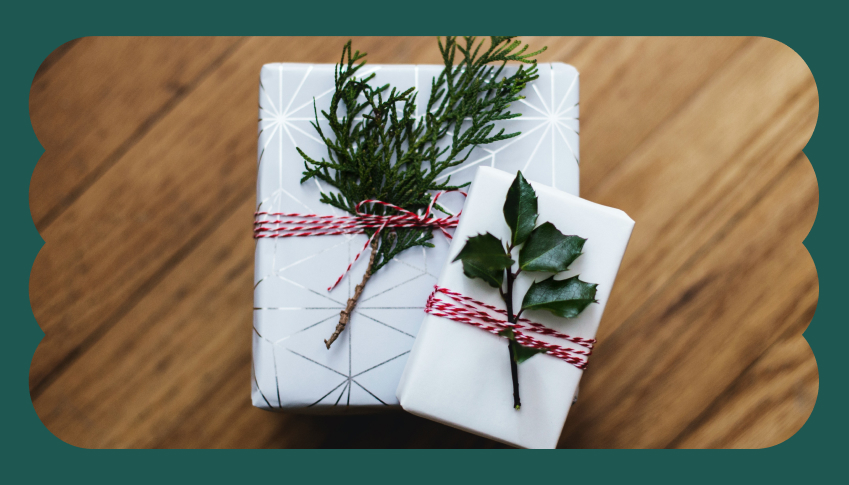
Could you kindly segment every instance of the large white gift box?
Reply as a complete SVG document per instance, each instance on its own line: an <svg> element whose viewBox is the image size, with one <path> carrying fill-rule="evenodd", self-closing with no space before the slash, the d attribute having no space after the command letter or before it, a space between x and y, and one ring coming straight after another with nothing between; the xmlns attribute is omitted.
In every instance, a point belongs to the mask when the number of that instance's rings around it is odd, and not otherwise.
<svg viewBox="0 0 849 485"><path fill-rule="evenodd" d="M518 447L533 448L555 448L583 372L578 367L550 355L539 354L518 365L518 377L522 408L514 410L508 340L473 326L433 315L425 315L397 391L401 407L409 412ZM565 319L540 310L525 311L524 317L573 337L594 338L635 223L623 211L599 205L553 188L532 182L538 198L538 224L551 221L563 234L576 235L586 239L582 254L559 279L580 275L582 281L597 283L596 304L591 304L577 318ZM461 261L452 262L470 237L489 232L503 241L510 241L510 232L502 212L506 195L515 175L487 167L478 168L438 282L440 286L487 304L505 308L499 292L481 280L465 277ZM520 308L523 296L533 281L548 278L550 273L520 273L514 287L513 308ZM555 337L534 334L539 339L565 347L580 349L575 344Z"/></svg>
<svg viewBox="0 0 849 485"><path fill-rule="evenodd" d="M271 410L328 412L397 406L396 389L423 317L423 308L447 256L449 243L438 230L432 241L436 247L409 249L372 276L345 331L328 351L323 341L333 333L341 312L367 267L368 253L361 257L339 286L328 293L327 288L340 275L367 240L365 235L257 239L255 261L252 401L255 406ZM304 163L296 147L315 158L326 156L326 148L309 122L314 120L313 100L319 110L319 123L327 124L320 112L328 108L334 87L334 65L267 64L260 70L257 211L343 215L338 210L319 202L319 192L331 189L314 180L300 184ZM539 65L539 78L524 90L525 99L509 108L522 117L496 124L507 133L520 131L522 135L475 149L465 164L449 171L453 185L471 181L477 166L497 167L510 172L522 170L527 177L577 195L579 183L578 74L572 66L556 63ZM416 87L420 111L430 93L431 80L444 66L366 65L360 74L377 73L372 85L389 83L402 89ZM463 198L451 193L439 201L457 211Z"/></svg>

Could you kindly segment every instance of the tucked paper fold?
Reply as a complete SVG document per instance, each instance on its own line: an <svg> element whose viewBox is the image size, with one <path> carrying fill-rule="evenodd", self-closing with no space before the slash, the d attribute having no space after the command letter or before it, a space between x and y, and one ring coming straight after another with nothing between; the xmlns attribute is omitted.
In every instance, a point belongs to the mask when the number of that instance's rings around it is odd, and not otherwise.
<svg viewBox="0 0 849 485"><path fill-rule="evenodd" d="M437 231L433 240L436 248L411 248L372 276L348 326L329 351L322 342L332 334L344 304L362 277L368 258L367 251L333 292L326 290L363 246L367 236L327 236L257 240L255 263L252 399L254 405L265 409L328 412L343 411L349 407L374 408L397 406L395 390L421 321L422 309L448 253L448 240ZM314 99L323 128L328 125L319 112L328 108L334 85L334 65L269 64L262 67L259 94L257 209L261 211L342 215L340 211L319 202L320 191L330 189L314 179L300 184L304 162L294 148L299 147L315 158L326 156L326 148L312 128ZM470 181L478 165L495 166L513 172L520 169L528 176L577 195L578 191L578 73L569 65L539 64L539 78L524 90L525 99L509 108L523 117L497 123L496 128L522 135L475 149L466 163L449 171L452 183L459 184ZM419 116L423 116L432 78L440 73L442 66L366 65L362 73L376 72L375 84L389 83L403 89L418 88ZM464 200L460 195L447 194L439 202L456 212Z"/></svg>
<svg viewBox="0 0 849 485"><path fill-rule="evenodd" d="M568 363L549 355L537 355L518 366L522 406L520 410L513 409L512 385L507 340L472 326L431 315L425 315L397 391L397 397L406 411L515 446L529 448L552 448L556 446L583 371ZM563 319L544 311L525 311L524 317L575 337L594 338L630 237L634 223L623 211L599 205L544 185L531 182L538 196L538 223L552 222L562 233L586 238L583 253L559 279L580 275L582 280L597 283L597 304L592 304L575 319ZM509 241L509 230L502 213L506 193L515 175L487 167L478 169L445 263L438 281L439 285L491 305L504 306L498 292L479 279L470 279L463 274L462 262L450 262L460 252L468 237L487 232ZM522 298L532 281L549 277L547 273L521 273L515 285L514 308L520 308ZM547 336L538 336L542 340L577 349L575 344Z"/></svg>

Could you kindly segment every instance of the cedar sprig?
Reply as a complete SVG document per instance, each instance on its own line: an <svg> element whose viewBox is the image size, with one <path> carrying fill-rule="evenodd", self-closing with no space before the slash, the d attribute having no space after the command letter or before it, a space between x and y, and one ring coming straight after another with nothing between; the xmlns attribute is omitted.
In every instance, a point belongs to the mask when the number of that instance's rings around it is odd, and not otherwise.
<svg viewBox="0 0 849 485"><path fill-rule="evenodd" d="M491 134L496 121L515 118L521 115L507 110L510 104L523 98L520 93L528 83L538 78L535 57L546 48L527 54L528 46L510 37L491 37L488 48L481 52L485 42L474 37L448 37L437 42L446 68L433 82L425 116L416 119L416 92L411 88L401 92L388 84L372 88L373 73L359 79L357 74L365 65L366 54L353 50L350 41L344 46L341 61L335 70L335 90L328 110L320 113L330 126L328 135L320 125L316 106L314 127L328 148L327 158L316 160L297 149L306 162L302 182L314 177L336 188L338 193L324 192L320 201L352 213L357 202L368 199L382 200L413 211L428 205L432 191L455 189L448 176L442 183L435 180L446 170L466 161L474 147L518 136L520 132ZM411 247L429 244L433 232L427 229L411 228L384 232L380 240L374 271L378 270L399 253ZM511 76L500 76L508 60L531 64L530 68L521 67ZM363 208L368 213L383 214L386 208L377 205ZM448 134L451 144L441 143Z"/></svg>
<svg viewBox="0 0 849 485"><path fill-rule="evenodd" d="M371 86L375 73L362 76L357 75L366 64L366 54L352 49L351 41L345 44L340 62L334 70L335 88L328 110L320 112L328 127L321 128L317 107L314 102L315 120L312 125L327 147L327 157L316 160L297 148L306 163L301 183L315 178L335 188L338 192L322 192L321 201L353 214L357 203L369 199L381 200L414 212L427 206L434 191L461 188L450 183L450 176L441 181L436 181L445 171L467 161L474 147L518 136L520 132L505 133L504 128L493 134L495 122L520 117L508 110L510 104L524 98L521 93L528 83L538 78L535 56L546 49L528 53L528 46L511 37L490 37L489 43L472 37L437 39L445 68L433 81L424 116L416 117L417 94L413 88L402 91L389 85ZM431 246L432 230L425 228L393 228L380 233L372 266L367 269L368 275L378 270L404 250L417 246ZM376 204L360 208L367 214L385 215L389 209ZM522 63L512 75L503 75L505 64L510 61Z"/></svg>

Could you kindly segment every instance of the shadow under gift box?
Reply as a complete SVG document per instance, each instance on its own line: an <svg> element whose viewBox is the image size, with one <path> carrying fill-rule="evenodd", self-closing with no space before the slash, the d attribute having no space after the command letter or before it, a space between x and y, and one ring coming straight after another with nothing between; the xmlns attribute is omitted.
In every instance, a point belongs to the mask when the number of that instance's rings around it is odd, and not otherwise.
<svg viewBox="0 0 849 485"><path fill-rule="evenodd" d="M369 256L367 250L338 287L328 293L327 288L339 276L367 240L366 236L324 236L257 240L255 259L252 401L255 406L271 410L329 413L397 408L396 388L422 319L424 305L447 256L449 241L437 231L432 241L436 248L410 248L372 276L346 329L329 351L324 345L338 322L339 314L365 270ZM343 215L340 211L318 201L321 193L331 188L314 180L300 183L305 164L295 147L316 158L326 157L327 150L310 123L314 119L313 100L317 106L321 128L329 126L320 113L329 107L334 88L334 65L267 64L260 70L257 203L258 211ZM509 107L520 118L496 123L495 129L522 133L516 137L476 148L465 163L448 171L454 185L471 181L477 166L495 166L512 173L521 169L526 176L577 195L579 179L578 73L572 66L558 63L538 65L540 77L524 90L525 99ZM418 116L424 115L433 77L439 75L443 66L365 65L359 75L375 72L374 86L389 83L401 89L415 87L418 91ZM462 207L463 197L450 193L438 201L456 213ZM509 65L505 70L510 74L517 68Z"/></svg>
<svg viewBox="0 0 849 485"><path fill-rule="evenodd" d="M403 409L414 414L514 446L528 448L554 448L557 443L583 371L564 361L549 355L539 354L517 366L522 407L517 411L513 406L512 381L507 340L470 325L427 314L420 329L396 393ZM597 283L596 304L591 304L576 318L568 319L557 317L546 311L527 311L521 316L574 337L594 338L635 222L620 210L606 207L531 181L538 197L538 223L551 222L564 234L587 238L582 254L559 279L580 275L582 281ZM479 279L470 279L464 275L461 261L451 262L461 250L469 237L488 232L505 241L509 241L510 233L502 212L506 194L516 175L483 166L477 170L445 264L438 280L439 285L488 304L505 308L498 291ZM547 278L551 274L522 272L515 283L513 308L521 308L522 298L533 281ZM532 334L539 339L566 347L581 348L569 342L550 336Z"/></svg>

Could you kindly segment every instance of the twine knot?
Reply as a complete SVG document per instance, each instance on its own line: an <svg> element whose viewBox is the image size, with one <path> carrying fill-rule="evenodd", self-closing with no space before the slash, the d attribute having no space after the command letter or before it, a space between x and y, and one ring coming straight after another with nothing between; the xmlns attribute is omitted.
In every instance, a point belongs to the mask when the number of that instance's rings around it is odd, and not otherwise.
<svg viewBox="0 0 849 485"><path fill-rule="evenodd" d="M393 204L373 199L364 200L355 205L355 215L325 215L261 211L255 212L254 231L254 238L275 238L331 235L362 234L368 229L376 229L372 235L345 270L328 289L329 292L338 285L361 255L385 228L423 228L438 229L449 239L453 238L447 229L456 227L462 211L442 217L432 217L431 213L439 197L450 192L459 192L464 196L468 195L458 189L438 192L432 199L424 213L420 215ZM363 212L362 207L367 204L378 204L398 212L392 215L376 215Z"/></svg>

